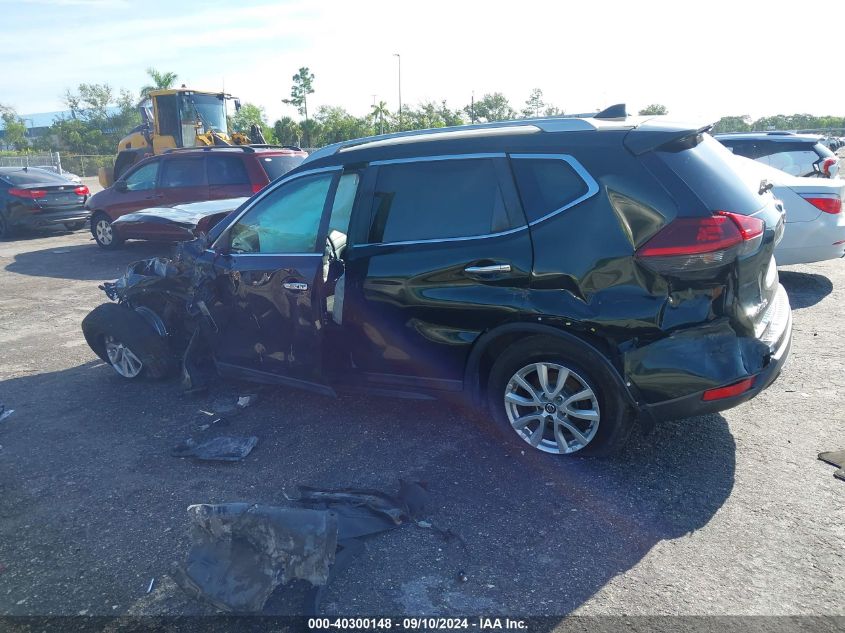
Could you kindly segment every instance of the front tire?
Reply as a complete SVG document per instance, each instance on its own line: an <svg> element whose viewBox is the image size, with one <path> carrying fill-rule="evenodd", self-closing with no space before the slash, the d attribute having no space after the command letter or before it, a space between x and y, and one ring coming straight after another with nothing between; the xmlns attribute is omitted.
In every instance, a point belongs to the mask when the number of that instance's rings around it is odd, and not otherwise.
<svg viewBox="0 0 845 633"><path fill-rule="evenodd" d="M528 338L507 348L495 362L490 373L487 392L489 410L503 432L520 446L558 455L603 456L615 454L624 446L633 428L633 417L609 368L590 348L566 340L540 336Z"/></svg>
<svg viewBox="0 0 845 633"><path fill-rule="evenodd" d="M135 379L142 377L153 379L163 379L173 372L175 364L166 339L159 335L145 319L131 308L117 304L111 303L100 305L89 313L82 322L82 329L87 342L94 352L114 369L117 374L126 379Z"/></svg>
<svg viewBox="0 0 845 633"><path fill-rule="evenodd" d="M119 248L123 244L123 240L117 236L112 226L111 219L104 213L100 212L93 216L91 222L91 232L98 246L106 250L111 250Z"/></svg>

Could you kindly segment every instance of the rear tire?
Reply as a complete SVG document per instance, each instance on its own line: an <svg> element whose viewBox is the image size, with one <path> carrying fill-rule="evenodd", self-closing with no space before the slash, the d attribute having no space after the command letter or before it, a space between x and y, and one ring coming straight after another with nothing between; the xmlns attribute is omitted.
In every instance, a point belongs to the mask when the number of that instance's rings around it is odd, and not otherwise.
<svg viewBox="0 0 845 633"><path fill-rule="evenodd" d="M542 336L536 336L515 343L502 353L492 366L487 387L487 399L490 412L504 434L520 447L559 455L606 456L619 452L630 436L634 423L634 418L610 369L589 347L565 340Z"/></svg>
<svg viewBox="0 0 845 633"><path fill-rule="evenodd" d="M144 318L129 307L113 303L99 305L82 320L82 328L86 341L94 352L114 369L117 374L124 378L131 379L142 377L153 379L162 379L172 373L175 367L175 361L170 351L167 340L158 334Z"/></svg>
<svg viewBox="0 0 845 633"><path fill-rule="evenodd" d="M113 250L118 248L123 244L124 240L118 237L114 231L111 220L104 212L99 212L91 218L91 232L98 246L106 250Z"/></svg>

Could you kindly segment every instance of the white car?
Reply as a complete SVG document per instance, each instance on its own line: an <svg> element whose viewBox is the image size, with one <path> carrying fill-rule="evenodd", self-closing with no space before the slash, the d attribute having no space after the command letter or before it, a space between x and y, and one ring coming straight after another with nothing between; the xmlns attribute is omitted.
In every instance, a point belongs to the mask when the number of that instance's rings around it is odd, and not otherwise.
<svg viewBox="0 0 845 633"><path fill-rule="evenodd" d="M783 202L786 213L784 234L774 253L778 265L806 264L845 256L845 214L842 209L842 201L845 196L845 180L838 178L797 177L750 159L737 156L741 170L760 182L760 187L771 185L772 193Z"/></svg>

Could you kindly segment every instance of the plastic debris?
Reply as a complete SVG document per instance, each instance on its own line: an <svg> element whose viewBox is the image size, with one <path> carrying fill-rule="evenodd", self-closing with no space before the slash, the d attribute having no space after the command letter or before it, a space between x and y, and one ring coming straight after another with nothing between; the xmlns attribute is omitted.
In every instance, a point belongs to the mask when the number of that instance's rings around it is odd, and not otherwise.
<svg viewBox="0 0 845 633"><path fill-rule="evenodd" d="M457 575L457 579L461 582L463 583L468 582L468 577L465 571L461 570L460 570Z"/></svg>
<svg viewBox="0 0 845 633"><path fill-rule="evenodd" d="M4 404L0 404L0 421L4 420L14 413L14 409L6 409Z"/></svg>
<svg viewBox="0 0 845 633"><path fill-rule="evenodd" d="M832 465L837 467L839 469L834 472L834 477L841 480L845 481L845 448L844 450L824 452L818 454L818 459Z"/></svg>
<svg viewBox="0 0 845 633"><path fill-rule="evenodd" d="M415 512L423 512L427 493L421 483L400 481L400 492L394 497L378 491L346 488L338 490L301 487L299 498L291 500L289 506L273 506L243 503L189 505L188 512L194 525L193 542L185 560L173 575L176 583L191 596L204 599L223 611L260 612L275 589L295 579L307 580L313 588L309 595L309 612L316 613L325 587L333 575L350 564L364 549L361 538L413 523L417 518L409 513L412 506Z"/></svg>
<svg viewBox="0 0 845 633"><path fill-rule="evenodd" d="M258 443L258 438L254 436L244 437L220 436L198 444L190 438L175 447L170 453L175 457L192 457L200 460L211 461L239 461L246 457Z"/></svg>
<svg viewBox="0 0 845 633"><path fill-rule="evenodd" d="M146 593L149 594L152 592L155 582L155 577L154 577L150 580Z"/></svg>
<svg viewBox="0 0 845 633"><path fill-rule="evenodd" d="M254 404L257 400L258 396L254 394L251 394L243 396L239 396L237 400L236 405L239 409L244 409Z"/></svg>

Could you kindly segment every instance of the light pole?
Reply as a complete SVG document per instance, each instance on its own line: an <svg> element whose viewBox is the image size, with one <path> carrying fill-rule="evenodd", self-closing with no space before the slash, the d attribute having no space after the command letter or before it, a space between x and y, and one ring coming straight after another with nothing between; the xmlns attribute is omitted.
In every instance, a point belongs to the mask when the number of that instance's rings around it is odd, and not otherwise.
<svg viewBox="0 0 845 633"><path fill-rule="evenodd" d="M394 56L397 57L398 65L398 87L399 109L399 130L403 131L402 112L401 83L401 57L399 53L394 53Z"/></svg>

